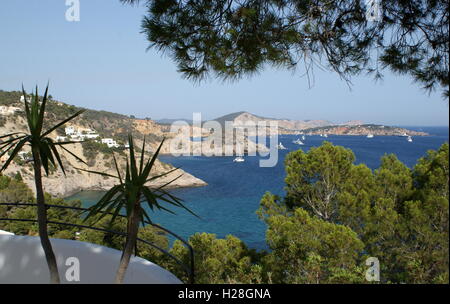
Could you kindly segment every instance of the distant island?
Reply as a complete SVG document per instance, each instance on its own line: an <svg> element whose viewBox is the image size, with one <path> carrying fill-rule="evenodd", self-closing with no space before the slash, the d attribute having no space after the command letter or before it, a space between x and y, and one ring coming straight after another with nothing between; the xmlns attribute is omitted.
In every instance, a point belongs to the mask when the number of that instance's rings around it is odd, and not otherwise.
<svg viewBox="0 0 450 304"><path fill-rule="evenodd" d="M246 123L250 121L256 124L259 122L266 122L268 125L271 121L279 124L278 133L281 134L300 134L298 133L316 135L322 134L339 135L367 135L371 134L375 136L425 136L429 135L428 133L415 131L403 128L397 127L374 124L364 124L364 122L358 120L354 121L349 121L341 124L337 124L326 120L296 120L269 118L260 116L247 112L236 112L214 119L223 125L224 125L225 121L232 121L234 126L245 128ZM270 135L269 128L266 132Z"/></svg>
<svg viewBox="0 0 450 304"><path fill-rule="evenodd" d="M341 125L329 126L313 128L302 130L302 133L307 134L316 135L320 134L339 135L367 135L371 134L375 136L428 136L429 134L425 132L420 132L398 127L370 124L363 124L361 125Z"/></svg>

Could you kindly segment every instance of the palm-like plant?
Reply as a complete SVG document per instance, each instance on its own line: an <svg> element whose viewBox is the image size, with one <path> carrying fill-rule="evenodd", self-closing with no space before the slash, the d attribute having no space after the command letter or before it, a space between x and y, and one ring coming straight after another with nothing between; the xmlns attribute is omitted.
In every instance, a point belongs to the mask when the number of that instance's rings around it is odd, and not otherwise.
<svg viewBox="0 0 450 304"><path fill-rule="evenodd" d="M164 188L180 177L181 175L157 188L152 188L146 185L179 169L176 168L165 173L151 176L151 172L164 141L163 140L153 156L146 161L145 158L145 138L144 138L139 165L137 162L135 149L132 135L129 135L129 159L126 160L126 165L125 174L122 175L116 157L113 155L117 176L111 175L106 173L80 169L87 172L119 179L119 183L111 188L95 205L91 207L85 220L95 215L100 215L95 219L99 220L108 214L112 214L111 224L123 209L126 213L127 221L127 234L126 241L115 280L116 283L122 283L124 279L131 257L136 245L137 237L140 223L145 224L145 221L152 223L151 219L143 206L147 205L152 210L163 210L173 214L173 212L160 204L160 201L165 202L173 206L183 208L195 216L196 215L183 205L180 199L167 192Z"/></svg>
<svg viewBox="0 0 450 304"><path fill-rule="evenodd" d="M0 136L0 140L4 141L0 145L0 158L10 151L10 156L0 170L0 173L4 171L18 154L24 146L30 146L33 159L34 175L36 190L37 214L40 240L44 251L50 274L50 279L51 283L59 283L60 281L56 259L48 236L47 225L47 210L45 204L45 199L42 181L42 166L47 176L49 173L49 165L51 164L55 167L60 166L65 175L65 170L59 153L57 148L61 148L73 156L80 161L85 162L63 146L74 142L54 142L48 135L57 129L81 114L85 110L81 110L66 119L44 131L43 129L44 125L46 104L48 100L48 84L40 105L38 91L38 87L31 98L31 104L28 103L26 91L22 88L23 95L25 99L25 111L28 128L28 133L17 132Z"/></svg>

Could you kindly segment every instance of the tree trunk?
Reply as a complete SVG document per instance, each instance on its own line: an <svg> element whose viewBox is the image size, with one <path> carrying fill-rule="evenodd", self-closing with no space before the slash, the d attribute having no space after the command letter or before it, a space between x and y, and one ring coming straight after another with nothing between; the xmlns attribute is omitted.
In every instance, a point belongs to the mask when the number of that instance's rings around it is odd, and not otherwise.
<svg viewBox="0 0 450 304"><path fill-rule="evenodd" d="M56 284L60 284L60 281L57 264L54 252L53 251L51 243L48 236L47 225L47 210L45 204L45 200L42 183L41 162L39 154L35 151L33 151L33 158L35 178L36 193L37 205L37 213L39 232L40 239L42 247L44 251L50 274L50 283Z"/></svg>
<svg viewBox="0 0 450 304"><path fill-rule="evenodd" d="M133 209L130 217L128 226L127 231L127 235L125 247L121 258L119 267L116 274L115 283L118 284L122 284L132 255L136 244L139 226L140 220L140 205L137 203Z"/></svg>

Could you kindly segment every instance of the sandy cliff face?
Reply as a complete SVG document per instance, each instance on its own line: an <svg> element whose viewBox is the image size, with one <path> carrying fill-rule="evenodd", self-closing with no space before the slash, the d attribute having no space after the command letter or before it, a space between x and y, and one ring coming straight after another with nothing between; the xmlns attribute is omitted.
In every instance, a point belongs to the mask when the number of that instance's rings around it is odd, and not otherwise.
<svg viewBox="0 0 450 304"><path fill-rule="evenodd" d="M135 119L133 122L134 126L134 129L138 132L144 135L150 135L150 134L158 136L163 136L164 134L162 127L152 120Z"/></svg>
<svg viewBox="0 0 450 304"><path fill-rule="evenodd" d="M76 169L78 168L109 173L116 176L112 158L100 153L96 156L95 165L90 167L79 162L73 157L62 150L61 154L66 171L66 176L59 168L48 176L44 176L43 181L45 191L57 197L66 197L84 190L97 190L101 191L110 189L113 186L118 183L117 179L106 177ZM178 170L154 182L148 184L149 186L158 187L163 185L181 175L181 177L168 186L168 188L187 187L196 187L208 185L205 182L182 170ZM12 164L5 173L12 176L20 172L25 183L34 191L35 187L33 179L34 175L31 164L22 165ZM174 168L167 164L157 161L151 175L158 175L169 171ZM75 144L69 149L77 155L82 155L82 148L80 144ZM123 169L125 165L124 157L118 156L119 164Z"/></svg>

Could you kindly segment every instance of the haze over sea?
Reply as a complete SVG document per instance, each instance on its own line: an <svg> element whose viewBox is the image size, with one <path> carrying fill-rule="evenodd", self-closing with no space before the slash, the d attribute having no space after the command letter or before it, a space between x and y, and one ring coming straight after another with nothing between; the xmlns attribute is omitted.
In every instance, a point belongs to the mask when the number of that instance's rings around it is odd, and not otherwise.
<svg viewBox="0 0 450 304"><path fill-rule="evenodd" d="M352 149L356 157L356 163L363 163L372 169L376 169L380 164L380 158L387 153L393 153L410 168L414 166L419 158L425 155L429 149L438 149L443 143L448 142L449 134L449 127L407 127L412 130L428 132L432 136L420 137L414 137L412 144L403 137L389 136L379 136L369 139L364 136L335 136L331 135L327 138L316 136L306 136L305 146L298 146L291 142L299 136L289 135L280 135L280 140L289 150L279 150L279 160L277 166L270 168L259 168L259 157L245 157L246 161L242 163L233 163L233 157L183 157L161 156L160 159L175 166L181 166L182 169L207 182L209 186L198 188L173 189L173 193L184 200L187 206L198 215L199 219L182 210L174 210L178 215L160 212L153 213L153 221L160 224L185 238L198 232L216 233L218 237L223 238L229 234L235 235L244 241L249 247L259 249L266 249L265 238L265 224L259 220L255 212L259 207L259 203L265 192L269 191L274 194L283 195L285 173L284 168L284 159L288 153L300 148L306 151L313 147L320 146L323 140ZM85 206L90 206L101 197L102 192L82 192L69 198L80 199Z"/></svg>

